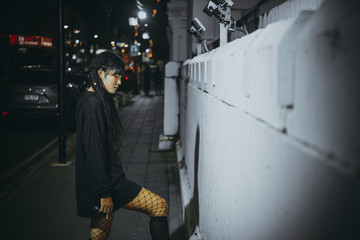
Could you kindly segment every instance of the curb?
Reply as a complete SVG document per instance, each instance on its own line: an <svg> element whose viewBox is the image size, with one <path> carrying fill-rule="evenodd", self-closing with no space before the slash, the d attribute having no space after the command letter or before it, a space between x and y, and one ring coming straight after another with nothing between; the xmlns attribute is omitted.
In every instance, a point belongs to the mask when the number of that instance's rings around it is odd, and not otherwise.
<svg viewBox="0 0 360 240"><path fill-rule="evenodd" d="M28 166L32 162L37 159L41 158L45 152L51 148L53 148L56 143L57 145L58 139L58 137L56 137L52 140L46 145L35 153L26 159L10 170L8 171L0 177L0 186L10 178L14 175L18 173L20 171L26 166Z"/></svg>

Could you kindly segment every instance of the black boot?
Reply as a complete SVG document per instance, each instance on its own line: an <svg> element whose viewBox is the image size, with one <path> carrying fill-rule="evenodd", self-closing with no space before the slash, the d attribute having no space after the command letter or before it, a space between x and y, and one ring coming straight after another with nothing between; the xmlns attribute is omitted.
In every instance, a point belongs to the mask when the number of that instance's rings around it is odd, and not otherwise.
<svg viewBox="0 0 360 240"><path fill-rule="evenodd" d="M151 235L153 240L170 240L169 234L167 217L151 217L150 224L150 229Z"/></svg>

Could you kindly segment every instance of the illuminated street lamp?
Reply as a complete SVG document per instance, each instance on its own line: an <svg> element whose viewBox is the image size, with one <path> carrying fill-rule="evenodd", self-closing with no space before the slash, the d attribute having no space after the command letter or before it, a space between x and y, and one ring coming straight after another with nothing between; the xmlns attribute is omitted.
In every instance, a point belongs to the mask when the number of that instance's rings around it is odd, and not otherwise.
<svg viewBox="0 0 360 240"><path fill-rule="evenodd" d="M147 15L146 12L141 10L142 11L139 11L138 15L139 19L143 19L141 20L146 19Z"/></svg>
<svg viewBox="0 0 360 240"><path fill-rule="evenodd" d="M145 39L150 39L149 33L145 32L142 34L142 38Z"/></svg>
<svg viewBox="0 0 360 240"><path fill-rule="evenodd" d="M95 33L94 38L97 39L98 37L97 33L96 35Z"/></svg>
<svg viewBox="0 0 360 240"><path fill-rule="evenodd" d="M137 26L138 24L138 19L135 17L130 17L129 20L129 26Z"/></svg>

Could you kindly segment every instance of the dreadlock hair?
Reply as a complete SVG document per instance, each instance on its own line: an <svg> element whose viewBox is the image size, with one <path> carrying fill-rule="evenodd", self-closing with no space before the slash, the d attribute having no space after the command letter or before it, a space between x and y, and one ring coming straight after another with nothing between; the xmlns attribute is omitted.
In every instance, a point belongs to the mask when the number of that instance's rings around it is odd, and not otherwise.
<svg viewBox="0 0 360 240"><path fill-rule="evenodd" d="M121 75L124 71L124 64L120 57L113 53L109 51L105 51L95 56L92 61L89 67L89 77L90 85L93 89L96 96L100 101L103 105L107 123L108 139L109 143L113 146L116 153L120 152L124 143L123 138L124 129L120 121L118 113L113 99L111 94L107 91L98 73L100 69L104 71L105 75L112 74L116 74Z"/></svg>

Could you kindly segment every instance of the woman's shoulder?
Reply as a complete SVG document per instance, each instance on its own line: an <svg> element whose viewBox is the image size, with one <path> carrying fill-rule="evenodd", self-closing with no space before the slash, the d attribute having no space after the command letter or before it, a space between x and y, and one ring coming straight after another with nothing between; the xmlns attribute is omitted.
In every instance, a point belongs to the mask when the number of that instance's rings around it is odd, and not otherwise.
<svg viewBox="0 0 360 240"><path fill-rule="evenodd" d="M101 103L97 96L96 96L94 92L90 91L87 91L83 92L80 96L78 101L80 105L80 103L90 104L94 104Z"/></svg>
<svg viewBox="0 0 360 240"><path fill-rule="evenodd" d="M82 93L78 100L77 108L78 110L83 109L89 110L94 109L92 110L98 109L102 109L102 105L100 101L94 92L89 91L85 91L87 92Z"/></svg>

